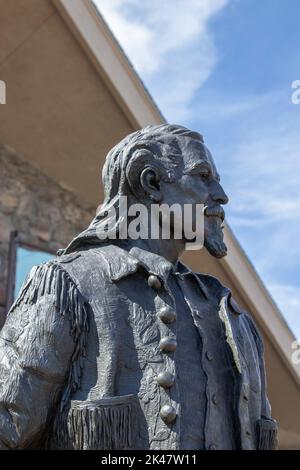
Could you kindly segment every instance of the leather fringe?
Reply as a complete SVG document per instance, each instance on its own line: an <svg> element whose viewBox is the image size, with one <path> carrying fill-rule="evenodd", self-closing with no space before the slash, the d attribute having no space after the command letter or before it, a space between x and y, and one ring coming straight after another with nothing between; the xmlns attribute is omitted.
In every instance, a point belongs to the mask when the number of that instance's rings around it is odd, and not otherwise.
<svg viewBox="0 0 300 470"><path fill-rule="evenodd" d="M257 450L276 450L278 445L277 436L277 424L275 420L265 418L261 418L261 419L257 421L257 431L258 441Z"/></svg>
<svg viewBox="0 0 300 470"><path fill-rule="evenodd" d="M57 411L58 416L54 421L54 432L58 441L66 441L66 425L63 421L69 408L71 394L75 392L80 386L84 358L86 351L86 347L88 332L88 306L74 282L69 275L56 260L33 267L25 280L19 295L9 311L12 311L21 304L33 304L42 296L51 294L55 302L57 314L62 315L69 319L70 323L70 333L74 342L74 350L71 358L69 372L64 390L61 397L59 407Z"/></svg>
<svg viewBox="0 0 300 470"><path fill-rule="evenodd" d="M75 344L75 346L71 360L70 369L67 385L62 396L61 405L62 410L68 401L71 394L80 387L81 372L83 367L83 360L85 353L88 330L88 321L87 304L68 273L55 261L51 261L34 267L25 281L22 288L19 296L11 308L11 311L22 303L25 304L34 304L39 297L52 294L55 301L55 305L57 313L68 318L70 322L70 332Z"/></svg>
<svg viewBox="0 0 300 470"><path fill-rule="evenodd" d="M133 439L132 433L134 427L132 422L133 412L132 405L128 404L115 405L111 406L103 406L83 403L81 406L70 408L67 419L68 436L72 449L79 450L123 450L131 448Z"/></svg>

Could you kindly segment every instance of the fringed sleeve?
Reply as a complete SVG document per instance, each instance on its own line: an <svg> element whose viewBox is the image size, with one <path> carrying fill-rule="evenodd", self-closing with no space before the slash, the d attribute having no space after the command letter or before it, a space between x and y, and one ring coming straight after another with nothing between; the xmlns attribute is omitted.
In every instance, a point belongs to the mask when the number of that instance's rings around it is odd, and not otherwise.
<svg viewBox="0 0 300 470"><path fill-rule="evenodd" d="M278 446L278 428L277 423L271 416L271 407L267 395L267 388L264 355L264 345L260 334L251 316L247 314L246 316L252 332L258 352L260 368L261 384L261 418L256 422L257 442L257 450L276 450Z"/></svg>
<svg viewBox="0 0 300 470"><path fill-rule="evenodd" d="M70 277L55 260L45 264L34 267L25 281L17 299L10 309L6 322L0 333L0 449L10 449L37 448L45 438L51 418L59 403L64 404L69 398L71 393L79 387L88 330L87 306L78 289Z"/></svg>

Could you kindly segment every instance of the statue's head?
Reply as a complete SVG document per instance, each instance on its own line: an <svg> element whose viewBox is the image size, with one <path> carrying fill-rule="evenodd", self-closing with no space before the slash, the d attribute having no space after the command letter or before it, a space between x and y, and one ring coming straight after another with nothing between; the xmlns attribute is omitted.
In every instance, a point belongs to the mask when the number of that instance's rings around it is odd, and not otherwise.
<svg viewBox="0 0 300 470"><path fill-rule="evenodd" d="M86 233L89 237L110 207L117 206L121 196L127 196L129 206L137 202L148 207L153 204L167 204L170 208L174 203L183 207L185 203L194 206L198 204L204 205L204 244L210 253L217 258L226 255L226 247L223 241L223 229L224 213L222 205L227 203L228 199L220 183L220 179L211 154L205 145L202 135L177 125L164 124L156 126L149 126L127 136L108 153L102 174L105 198L95 219ZM177 221L172 220L171 233ZM195 230L196 219L191 222Z"/></svg>

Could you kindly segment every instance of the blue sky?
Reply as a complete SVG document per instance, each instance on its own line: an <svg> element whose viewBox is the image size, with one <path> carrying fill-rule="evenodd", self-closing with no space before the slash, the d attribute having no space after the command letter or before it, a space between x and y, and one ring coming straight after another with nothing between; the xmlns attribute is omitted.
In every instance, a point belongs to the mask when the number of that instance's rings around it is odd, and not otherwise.
<svg viewBox="0 0 300 470"><path fill-rule="evenodd" d="M213 153L222 178L223 185L231 200L226 209L227 221L296 335L300 339L300 245L298 238L300 231L300 106L292 103L292 81L300 80L299 29L300 5L299 0L172 0L94 0L101 12L162 112L168 121L185 125L201 132Z"/></svg>
<svg viewBox="0 0 300 470"><path fill-rule="evenodd" d="M15 299L19 293L26 276L30 271L32 267L38 264L43 263L49 261L53 259L53 255L47 253L24 248L20 246L17 249L16 275L15 283L14 296Z"/></svg>

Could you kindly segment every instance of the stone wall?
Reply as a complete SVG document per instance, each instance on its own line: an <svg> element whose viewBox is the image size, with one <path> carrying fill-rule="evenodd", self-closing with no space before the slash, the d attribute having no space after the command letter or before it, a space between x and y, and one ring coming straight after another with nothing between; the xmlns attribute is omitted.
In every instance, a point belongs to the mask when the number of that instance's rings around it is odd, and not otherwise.
<svg viewBox="0 0 300 470"><path fill-rule="evenodd" d="M31 165L23 158L7 146L0 145L0 327L3 322L6 302L8 274L9 242L11 231L17 231L20 242L32 245L41 250L55 253L59 248L66 246L72 238L89 224L95 213L95 209L86 205L73 193L65 189L53 180Z"/></svg>

